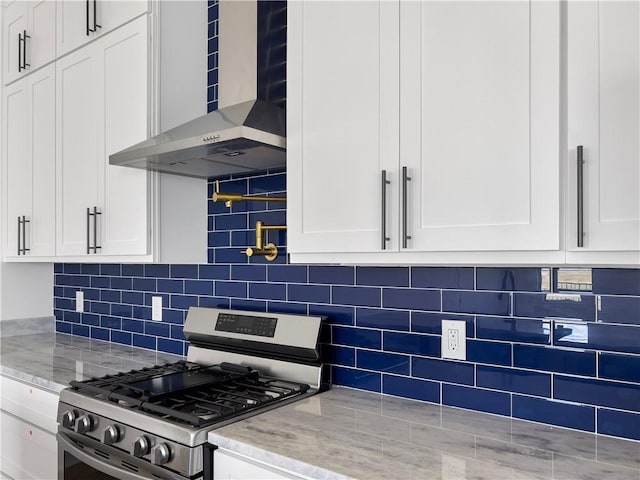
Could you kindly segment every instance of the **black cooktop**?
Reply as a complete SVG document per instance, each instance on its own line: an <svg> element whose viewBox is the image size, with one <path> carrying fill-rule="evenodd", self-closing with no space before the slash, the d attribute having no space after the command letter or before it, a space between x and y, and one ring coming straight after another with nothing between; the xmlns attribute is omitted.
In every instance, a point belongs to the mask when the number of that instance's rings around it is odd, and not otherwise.
<svg viewBox="0 0 640 480"><path fill-rule="evenodd" d="M200 427L211 425L258 408L304 393L310 389L309 385L286 381L263 376L260 372L244 366L226 363L210 366L183 361L125 372L80 382L72 380L71 387L80 393L106 401L117 403L123 407L135 409L177 423Z"/></svg>

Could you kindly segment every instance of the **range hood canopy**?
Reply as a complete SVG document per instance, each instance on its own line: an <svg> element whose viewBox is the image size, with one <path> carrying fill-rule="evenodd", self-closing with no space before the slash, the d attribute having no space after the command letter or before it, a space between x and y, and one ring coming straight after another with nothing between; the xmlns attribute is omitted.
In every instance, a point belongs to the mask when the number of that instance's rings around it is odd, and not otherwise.
<svg viewBox="0 0 640 480"><path fill-rule="evenodd" d="M229 1L219 2L219 109L109 156L109 164L201 178L207 178L237 173L247 173L286 166L286 126L284 109L257 99L257 3L253 1Z"/></svg>

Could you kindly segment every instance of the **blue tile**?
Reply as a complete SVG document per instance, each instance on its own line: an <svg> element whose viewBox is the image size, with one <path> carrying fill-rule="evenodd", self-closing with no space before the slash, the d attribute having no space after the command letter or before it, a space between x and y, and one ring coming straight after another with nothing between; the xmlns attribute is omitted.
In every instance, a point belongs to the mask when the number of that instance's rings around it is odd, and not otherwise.
<svg viewBox="0 0 640 480"><path fill-rule="evenodd" d="M362 306L379 307L381 303L381 299L380 288L366 287L332 286L332 304Z"/></svg>
<svg viewBox="0 0 640 480"><path fill-rule="evenodd" d="M197 278L203 279L226 280L230 279L230 266L226 265L199 265L199 277Z"/></svg>
<svg viewBox="0 0 640 480"><path fill-rule="evenodd" d="M307 283L307 266L297 265L269 265L268 267L267 280L271 282L303 283Z"/></svg>
<svg viewBox="0 0 640 480"><path fill-rule="evenodd" d="M199 302L200 307L214 308L229 309L230 307L230 298L214 297L200 297Z"/></svg>
<svg viewBox="0 0 640 480"><path fill-rule="evenodd" d="M80 273L87 275L99 275L100 269L100 268L99 264L81 264L80 267Z"/></svg>
<svg viewBox="0 0 640 480"><path fill-rule="evenodd" d="M440 310L440 292L436 290L406 289L400 289L384 288L382 304L384 308L396 308L416 310Z"/></svg>
<svg viewBox="0 0 640 480"><path fill-rule="evenodd" d="M155 278L133 278L133 289L136 290L148 292L155 292L157 288L156 286L157 282Z"/></svg>
<svg viewBox="0 0 640 480"><path fill-rule="evenodd" d="M71 334L72 334L72 324L61 321L56 321L56 332Z"/></svg>
<svg viewBox="0 0 640 480"><path fill-rule="evenodd" d="M473 385L474 381L474 369L473 365L465 363L415 357L412 360L412 376L416 377L461 384Z"/></svg>
<svg viewBox="0 0 640 480"><path fill-rule="evenodd" d="M266 301L251 300L239 299L231 299L230 304L230 309L241 310L246 310L253 311L266 312L267 305Z"/></svg>
<svg viewBox="0 0 640 480"><path fill-rule="evenodd" d="M96 327L91 327L90 330L90 337L93 339L97 339L107 341L111 340L110 339L110 331L107 329Z"/></svg>
<svg viewBox="0 0 640 480"><path fill-rule="evenodd" d="M473 289L474 285L473 268L467 267L462 268L446 267L411 267L411 286L421 288L456 289Z"/></svg>
<svg viewBox="0 0 640 480"><path fill-rule="evenodd" d="M55 263L54 266L54 273L63 273L64 269L64 264L59 263Z"/></svg>
<svg viewBox="0 0 640 480"><path fill-rule="evenodd" d="M598 320L602 322L632 324L640 325L640 297L615 297L601 296L601 309L598 313Z"/></svg>
<svg viewBox="0 0 640 480"><path fill-rule="evenodd" d="M603 324L555 321L554 344L558 345L578 348L611 351L623 353L635 353L640 354L640 326L630 326Z"/></svg>
<svg viewBox="0 0 640 480"><path fill-rule="evenodd" d="M246 255L242 253L241 249L235 248L215 248L214 251L215 263L229 263L234 264L243 263L247 263L248 259Z"/></svg>
<svg viewBox="0 0 640 480"><path fill-rule="evenodd" d="M198 306L198 296L176 295L171 295L170 304L171 308L178 309L187 309L192 306Z"/></svg>
<svg viewBox="0 0 640 480"><path fill-rule="evenodd" d="M131 345L132 341L132 334L127 332L113 331L111 333L111 340L112 342L126 345Z"/></svg>
<svg viewBox="0 0 640 480"><path fill-rule="evenodd" d="M599 363L598 374L600 378L628 381L640 384L640 356L630 355L619 355L608 353L599 353L598 359ZM590 376L596 376L594 374Z"/></svg>
<svg viewBox="0 0 640 480"><path fill-rule="evenodd" d="M65 311L63 314L63 318L65 322L80 323L81 321L81 314L77 312L73 311Z"/></svg>
<svg viewBox="0 0 640 480"><path fill-rule="evenodd" d="M152 350L156 350L156 338L154 337L143 335L138 334L134 334L132 339L133 341L133 345L137 347L144 348Z"/></svg>
<svg viewBox="0 0 640 480"><path fill-rule="evenodd" d="M78 336L89 337L89 327L84 325L73 324L72 327L72 334Z"/></svg>
<svg viewBox="0 0 640 480"><path fill-rule="evenodd" d="M231 231L231 241L230 246L235 247L245 247L255 245L255 232L247 230L241 230L237 231Z"/></svg>
<svg viewBox="0 0 640 480"><path fill-rule="evenodd" d="M594 268L592 272L593 293L598 294L625 295L631 295L640 296L640 269Z"/></svg>
<svg viewBox="0 0 640 480"><path fill-rule="evenodd" d="M149 307L138 306L134 306L133 309L133 318L141 320L150 320L152 315L152 309Z"/></svg>
<svg viewBox="0 0 640 480"><path fill-rule="evenodd" d="M454 314L450 314L437 312L411 312L411 331L416 332L427 333L441 335L442 329L442 320L460 320L466 322L466 334L467 338L475 338L474 317L470 315Z"/></svg>
<svg viewBox="0 0 640 480"><path fill-rule="evenodd" d="M377 286L384 286L409 287L409 267L371 267L367 266L361 267L356 267L356 285Z"/></svg>
<svg viewBox="0 0 640 480"><path fill-rule="evenodd" d="M123 264L121 268L122 270L122 275L125 276L137 277L144 276L144 265L140 264Z"/></svg>
<svg viewBox="0 0 640 480"><path fill-rule="evenodd" d="M441 351L441 341L440 337L420 334L388 332L383 332L383 343L385 351L440 357Z"/></svg>
<svg viewBox="0 0 640 480"><path fill-rule="evenodd" d="M174 324L183 324L185 319L185 312L181 310L163 309L163 322Z"/></svg>
<svg viewBox="0 0 640 480"><path fill-rule="evenodd" d="M307 314L307 304L303 303L280 302L276 301L269 301L267 305L267 312L278 313L305 315Z"/></svg>
<svg viewBox="0 0 640 480"><path fill-rule="evenodd" d="M111 277L93 276L92 275L90 283L91 287L96 288L111 288Z"/></svg>
<svg viewBox="0 0 640 480"><path fill-rule="evenodd" d="M381 373L364 372L359 370L334 366L331 369L332 379L332 383L359 389L381 393Z"/></svg>
<svg viewBox="0 0 640 480"><path fill-rule="evenodd" d="M64 298L55 298L54 300L54 304L55 308L60 309L64 309L68 310L71 309L75 309L75 303L72 299Z"/></svg>
<svg viewBox="0 0 640 480"><path fill-rule="evenodd" d="M339 326L333 326L332 333L333 343L338 345L353 346L372 349L381 349L381 332L376 330L372 330L356 328L352 328Z"/></svg>
<svg viewBox="0 0 640 480"><path fill-rule="evenodd" d="M125 317L130 318L132 315L132 306L123 304L111 304L111 316Z"/></svg>
<svg viewBox="0 0 640 480"><path fill-rule="evenodd" d="M336 365L355 367L355 348L343 347L332 345L325 345L323 349L324 362Z"/></svg>
<svg viewBox="0 0 640 480"><path fill-rule="evenodd" d="M379 371L388 373L392 373L409 376L410 371L410 357L405 355L400 355L364 350L357 350L357 367L362 369Z"/></svg>
<svg viewBox="0 0 640 480"><path fill-rule="evenodd" d="M215 250L210 248L208 249L207 250L207 263L209 263L210 264L215 262Z"/></svg>
<svg viewBox="0 0 640 480"><path fill-rule="evenodd" d="M467 339L466 348L467 361L478 363L511 366L511 345L506 343L472 340Z"/></svg>
<svg viewBox="0 0 640 480"><path fill-rule="evenodd" d="M254 228L257 221L263 221L267 225L286 225L286 210L275 210L273 211L253 213L249 213L249 228L252 229ZM281 232L275 231L270 233L268 237L270 241L274 241L274 235L276 239ZM273 242L278 244L281 242Z"/></svg>
<svg viewBox="0 0 640 480"><path fill-rule="evenodd" d="M318 316L326 316L328 323L344 325L354 325L355 311L355 307L347 307L328 305L315 305L311 304L309 307L309 315Z"/></svg>
<svg viewBox="0 0 640 480"><path fill-rule="evenodd" d="M124 319L122 321L122 330L130 332L134 332L141 333L144 331L144 322L136 320Z"/></svg>
<svg viewBox="0 0 640 480"><path fill-rule="evenodd" d="M170 325L170 337L173 339L182 340L186 340L186 338L184 334L183 326L181 325Z"/></svg>
<svg viewBox="0 0 640 480"><path fill-rule="evenodd" d="M440 383L390 375L383 375L383 381L382 392L386 394L390 395L436 403L440 403Z"/></svg>
<svg viewBox="0 0 640 480"><path fill-rule="evenodd" d="M262 265L231 265L231 279L234 280L261 281L266 281L266 266Z"/></svg>
<svg viewBox="0 0 640 480"><path fill-rule="evenodd" d="M513 395L512 398L513 417L521 419L591 432L595 432L595 410L593 407L558 401L517 395Z"/></svg>
<svg viewBox="0 0 640 480"><path fill-rule="evenodd" d="M89 310L93 313L101 314L105 315L109 315L111 310L110 305L109 303L99 302L90 302Z"/></svg>
<svg viewBox="0 0 640 480"><path fill-rule="evenodd" d="M183 355L184 351L184 342L176 340L169 339L163 338L157 338L157 350L160 351L179 355Z"/></svg>
<svg viewBox="0 0 640 480"><path fill-rule="evenodd" d="M476 268L476 290L483 290L510 291L518 291L539 292L541 289L541 268Z"/></svg>
<svg viewBox="0 0 640 480"><path fill-rule="evenodd" d="M249 228L248 221L248 215L244 213L236 214L217 215L214 220L215 226L215 231L234 230L245 230Z"/></svg>
<svg viewBox="0 0 640 480"><path fill-rule="evenodd" d="M600 380L571 377L555 376L554 381L554 397L558 399L587 403L595 405L623 409L634 411L640 411L640 385Z"/></svg>
<svg viewBox="0 0 640 480"><path fill-rule="evenodd" d="M59 286L71 285L72 280L72 276L70 276L58 274L54 275L54 283Z"/></svg>
<svg viewBox="0 0 640 480"><path fill-rule="evenodd" d="M511 394L454 385L442 384L442 404L466 409L507 416L511 415Z"/></svg>
<svg viewBox="0 0 640 480"><path fill-rule="evenodd" d="M68 264L64 264L63 269L64 273L67 274L80 274L82 268L81 264L77 264L69 263Z"/></svg>
<svg viewBox="0 0 640 480"><path fill-rule="evenodd" d="M100 326L105 328L114 329L118 330L121 329L121 319L119 318L108 316L101 316L100 322Z"/></svg>
<svg viewBox="0 0 640 480"><path fill-rule="evenodd" d="M88 288L83 290L84 292L84 296L85 300L99 300L100 296L100 292L98 289ZM74 296L75 298L75 294L74 292Z"/></svg>
<svg viewBox="0 0 640 480"><path fill-rule="evenodd" d="M323 285L308 285L288 284L288 300L313 303L330 303L330 287Z"/></svg>
<svg viewBox="0 0 640 480"><path fill-rule="evenodd" d="M376 328L391 330L398 330L409 331L409 312L407 311L390 310L384 309L358 308L356 310L356 322L357 326Z"/></svg>
<svg viewBox="0 0 640 480"><path fill-rule="evenodd" d="M213 281L201 280L185 280L184 286L186 294L205 295L213 295Z"/></svg>
<svg viewBox="0 0 640 480"><path fill-rule="evenodd" d="M111 280L111 287L115 290L131 290L133 283L133 279L130 277L113 277Z"/></svg>
<svg viewBox="0 0 640 480"><path fill-rule="evenodd" d="M85 325L87 325L98 326L100 323L100 319L99 315L91 313L82 313L81 316L81 323Z"/></svg>
<svg viewBox="0 0 640 480"><path fill-rule="evenodd" d="M249 298L272 300L286 300L286 285L282 284L260 283L249 283Z"/></svg>
<svg viewBox="0 0 640 480"><path fill-rule="evenodd" d="M100 274L102 275L113 276L117 276L121 275L121 265L119 264L101 264L100 267Z"/></svg>
<svg viewBox="0 0 640 480"><path fill-rule="evenodd" d="M157 279L157 292L176 293L184 293L184 280L172 279Z"/></svg>
<svg viewBox="0 0 640 480"><path fill-rule="evenodd" d="M146 264L144 267L144 275L148 277L165 278L169 278L169 265L165 264Z"/></svg>
<svg viewBox="0 0 640 480"><path fill-rule="evenodd" d="M198 279L198 265L191 265L175 264L170 266L170 274L171 278L183 278Z"/></svg>
<svg viewBox="0 0 640 480"><path fill-rule="evenodd" d="M551 322L546 320L506 318L490 317L477 317L476 322L476 334L477 338L509 341L521 343L551 344Z"/></svg>
<svg viewBox="0 0 640 480"><path fill-rule="evenodd" d="M448 291L446 290L442 292L442 310L447 312L495 315L509 315L511 299L509 293L478 292L458 291Z"/></svg>
<svg viewBox="0 0 640 480"><path fill-rule="evenodd" d="M101 290L101 294L100 296L102 301L107 302L112 302L117 303L121 302L121 293L120 291L112 290Z"/></svg>
<svg viewBox="0 0 640 480"><path fill-rule="evenodd" d="M148 335L159 337L170 337L170 325L162 322L146 321L148 322L144 322L144 333Z"/></svg>
<svg viewBox="0 0 640 480"><path fill-rule="evenodd" d="M640 414L603 409L598 409L598 429L596 433L636 440L640 440Z"/></svg>
<svg viewBox="0 0 640 480"><path fill-rule="evenodd" d="M476 386L519 393L548 397L551 396L551 374L534 372L525 370L519 370L488 366L477 366L476 375Z"/></svg>
<svg viewBox="0 0 640 480"><path fill-rule="evenodd" d="M282 173L278 174L265 176L258 176L249 178L249 194L265 194L273 192L282 192L286 191L286 174Z"/></svg>
<svg viewBox="0 0 640 480"><path fill-rule="evenodd" d="M549 301L546 294L514 293L514 316L541 318L546 317L575 318L585 320L595 320L595 296L591 295L580 295L580 301L566 300L555 300L555 295Z"/></svg>
<svg viewBox="0 0 640 480"><path fill-rule="evenodd" d="M218 296L226 297L230 297L247 298L247 282L237 282L215 281L215 294Z"/></svg>
<svg viewBox="0 0 640 480"><path fill-rule="evenodd" d="M315 266L311 265L309 268L309 283L333 284L344 285L354 285L355 271L354 267L344 266Z"/></svg>
<svg viewBox="0 0 640 480"><path fill-rule="evenodd" d="M91 284L91 278L93 277L87 276L79 275L76 275L72 276L72 285L80 287L89 287Z"/></svg>
<svg viewBox="0 0 640 480"><path fill-rule="evenodd" d="M123 292L121 299L122 303L136 305L140 305L144 303L144 295L139 292Z"/></svg>
<svg viewBox="0 0 640 480"><path fill-rule="evenodd" d="M595 357L595 352L575 350L570 350L559 348L532 346L530 345L514 345L514 361L513 366L535 370L590 376L596 376Z"/></svg>
<svg viewBox="0 0 640 480"><path fill-rule="evenodd" d="M208 231L208 247L212 248L217 247L227 247L231 245L230 235L229 231ZM231 232L232 233L236 232Z"/></svg>

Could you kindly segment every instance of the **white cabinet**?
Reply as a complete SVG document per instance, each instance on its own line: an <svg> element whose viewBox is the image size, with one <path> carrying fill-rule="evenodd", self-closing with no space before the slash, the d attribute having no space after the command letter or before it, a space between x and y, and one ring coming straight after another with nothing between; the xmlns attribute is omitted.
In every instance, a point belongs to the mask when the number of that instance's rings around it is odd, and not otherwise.
<svg viewBox="0 0 640 480"><path fill-rule="evenodd" d="M56 19L55 12L56 4L55 0L14 0L5 7L3 22L2 47L3 82L7 84L26 74L32 72L54 60L56 54L55 45Z"/></svg>
<svg viewBox="0 0 640 480"><path fill-rule="evenodd" d="M597 1L593 2L567 2L568 64L567 68L568 138L568 161L567 190L568 196L567 261L614 262L619 259L626 259L630 263L640 264L640 4L636 1ZM583 245L578 247L578 183L577 146L583 147Z"/></svg>
<svg viewBox="0 0 640 480"><path fill-rule="evenodd" d="M147 138L147 71L147 17L142 18L57 61L57 152L58 162L56 191L58 195L56 255L81 255L89 253L99 253L105 255L144 255L148 253L147 172L108 165L108 155Z"/></svg>
<svg viewBox="0 0 640 480"><path fill-rule="evenodd" d="M3 200L4 206L3 215L5 222L3 248L5 256L50 256L55 254L55 196L53 179L55 175L55 68L50 65L3 89L3 131Z"/></svg>
<svg viewBox="0 0 640 480"><path fill-rule="evenodd" d="M88 0L84 1L70 0L57 0L57 26L56 33L58 57L63 55L85 44L148 11L148 0Z"/></svg>
<svg viewBox="0 0 640 480"><path fill-rule="evenodd" d="M557 2L370 2L293 2L288 8L288 248L293 260L314 261L313 254L331 253L315 258L320 261L395 263L422 261L441 262L524 261L521 251L535 251L550 261L560 260L560 237L559 152L560 8Z"/></svg>
<svg viewBox="0 0 640 480"><path fill-rule="evenodd" d="M301 479L306 478L291 473L273 466L262 463L230 451L222 449L217 449L214 453L214 478L226 480L282 480Z"/></svg>

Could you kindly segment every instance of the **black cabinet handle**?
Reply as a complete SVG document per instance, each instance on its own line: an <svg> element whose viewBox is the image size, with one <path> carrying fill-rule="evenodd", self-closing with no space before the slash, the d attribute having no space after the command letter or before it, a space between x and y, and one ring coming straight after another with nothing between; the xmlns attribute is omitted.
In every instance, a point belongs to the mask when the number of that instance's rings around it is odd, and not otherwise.
<svg viewBox="0 0 640 480"><path fill-rule="evenodd" d="M17 216L18 220L17 237L17 254L19 257L22 253L21 244L21 230L22 220L20 216Z"/></svg>
<svg viewBox="0 0 640 480"><path fill-rule="evenodd" d="M101 246L97 245L97 216L102 214L98 211L96 206L93 206L93 212L91 208L87 207L86 214L86 243L87 247L86 254L97 253L97 249L101 249ZM93 218L93 233L94 241L92 246L91 244L90 238L91 234L91 218Z"/></svg>
<svg viewBox="0 0 640 480"><path fill-rule="evenodd" d="M25 256L27 251L28 253L30 250L26 245L26 224L31 222L24 215L22 218L22 252Z"/></svg>
<svg viewBox="0 0 640 480"><path fill-rule="evenodd" d="M387 187L391 182L387 178L387 171L382 169L381 176L381 246L382 250L386 250L386 243L391 239L387 235L387 221L386 214L387 192Z"/></svg>
<svg viewBox="0 0 640 480"><path fill-rule="evenodd" d="M89 0L85 0L86 14L86 36L89 36L90 34L89 21L90 16L89 7Z"/></svg>
<svg viewBox="0 0 640 480"><path fill-rule="evenodd" d="M584 247L584 161L583 146L579 145L576 149L577 165L577 247Z"/></svg>
<svg viewBox="0 0 640 480"><path fill-rule="evenodd" d="M88 208L87 206L86 213L86 254L90 254L91 250L90 241L90 221L91 215L89 206Z"/></svg>
<svg viewBox="0 0 640 480"><path fill-rule="evenodd" d="M22 46L23 50L22 57L22 68L23 70L30 66L30 64L26 62L26 46L27 42L26 40L27 38L31 38L28 34L27 36L26 30L23 30Z"/></svg>
<svg viewBox="0 0 640 480"><path fill-rule="evenodd" d="M22 72L22 57L21 59L22 51L22 36L20 32L18 32L18 72Z"/></svg>
<svg viewBox="0 0 640 480"><path fill-rule="evenodd" d="M407 241L413 238L407 234L407 216L408 208L407 204L408 192L408 182L411 181L411 177L408 176L408 170L406 166L402 166L402 183L403 187L402 192L402 248L407 248Z"/></svg>
<svg viewBox="0 0 640 480"><path fill-rule="evenodd" d="M93 28L94 33L98 28L101 28L101 24L100 26L97 22L97 0L93 0L94 11L93 14L93 23L94 29Z"/></svg>

